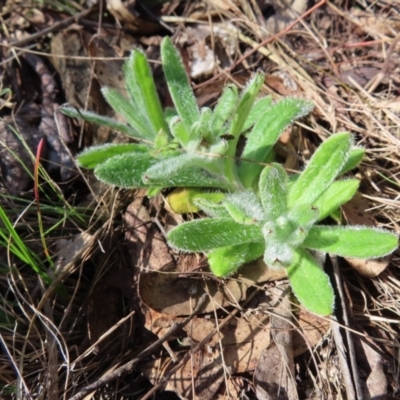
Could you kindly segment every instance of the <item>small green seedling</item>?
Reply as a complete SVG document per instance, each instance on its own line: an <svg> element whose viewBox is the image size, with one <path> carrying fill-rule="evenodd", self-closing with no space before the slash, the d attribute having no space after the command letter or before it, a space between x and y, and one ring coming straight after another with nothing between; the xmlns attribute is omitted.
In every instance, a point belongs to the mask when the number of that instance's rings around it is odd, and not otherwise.
<svg viewBox="0 0 400 400"><path fill-rule="evenodd" d="M309 113L313 106L310 102L301 99L287 98L273 104L270 97L257 98L264 82L264 74L257 72L240 94L234 85L226 86L213 111L207 107L199 109L179 53L167 36L161 44L161 58L164 72L175 110L163 110L146 56L141 51L134 49L124 68L124 75L128 99L113 88L102 88L103 95L114 110L124 118L125 123L82 110L64 106L63 113L109 127L135 138L139 143L119 144L109 144L92 147L78 155L78 162L83 167L92 169L99 180L120 187L143 187L154 188L179 187L216 188L227 191L250 189L256 185L264 162L271 161L272 149L284 129L295 120ZM242 152L238 154L238 140L243 133L246 137L246 143Z"/></svg>
<svg viewBox="0 0 400 400"><path fill-rule="evenodd" d="M328 277L314 255L314 251L335 254L340 256L366 259L384 256L394 251L398 245L398 235L380 229L358 226L317 225L317 223L327 217L352 198L358 188L359 182L355 179L334 180L339 176L356 165L362 157L363 149L352 148L350 133L341 133L332 136L319 147L301 175L289 177L281 165L272 163L264 168L259 178L257 191L249 190L239 191L226 195L222 201L216 202L200 198L193 202L210 217L184 223L173 229L168 234L169 243L177 249L195 252L203 251L207 254L211 270L216 276L224 277L233 273L243 264L262 257L269 268L285 268L294 294L305 307L316 314L327 315L333 313L334 301L333 290Z"/></svg>

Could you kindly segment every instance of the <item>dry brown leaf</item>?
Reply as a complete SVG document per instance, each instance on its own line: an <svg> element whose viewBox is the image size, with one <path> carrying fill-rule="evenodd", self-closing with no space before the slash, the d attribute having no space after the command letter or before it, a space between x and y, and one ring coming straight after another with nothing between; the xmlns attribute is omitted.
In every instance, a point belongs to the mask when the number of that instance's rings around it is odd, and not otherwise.
<svg viewBox="0 0 400 400"><path fill-rule="evenodd" d="M77 255L81 253L82 249L88 244L94 240L94 236L88 233L84 232L68 239L61 238L57 241L56 245L57 251L57 259L55 265L55 269L58 275L59 274L64 271L65 266L71 262Z"/></svg>
<svg viewBox="0 0 400 400"><path fill-rule="evenodd" d="M361 342L370 371L366 381L366 389L367 393L365 395L366 398L380 400L386 399L388 394L388 383L387 378L385 374L382 357L379 353L375 350L366 342L363 339Z"/></svg>
<svg viewBox="0 0 400 400"><path fill-rule="evenodd" d="M189 315L196 306L201 296L205 293L209 293L210 297L201 312L210 312L221 307L227 307L237 303L245 298L247 286L239 282L230 279L226 284L220 284L214 280L208 280L179 277L177 274L167 273L150 272L148 273L142 273L139 278L139 294L143 303L150 308L158 312L171 315Z"/></svg>
<svg viewBox="0 0 400 400"><path fill-rule="evenodd" d="M128 98L123 75L123 66L124 62L117 53L113 47L112 47L99 37L94 37L89 43L89 53L91 57L97 58L94 62L94 69L95 75L101 86L113 88L117 90L126 98ZM105 59L98 59L103 58Z"/></svg>
<svg viewBox="0 0 400 400"><path fill-rule="evenodd" d="M243 372L254 369L261 351L270 343L270 338L268 325L269 317L265 314L259 314L232 320L218 331L207 344L210 348L218 349L220 343L224 351L224 358L226 365L230 367L232 373L236 373ZM215 320L203 318L194 318L192 323L184 328L190 338L195 342L200 342L217 327Z"/></svg>
<svg viewBox="0 0 400 400"><path fill-rule="evenodd" d="M273 287L268 291L271 298L271 302L274 306L274 311L271 315L271 330L273 342L269 348L265 348L259 360L254 375L254 380L256 387L256 394L260 393L260 397L267 399L290 400L294 400L298 399L295 380L295 375L293 355L293 342L292 337L293 325L292 320L293 316L291 308L292 306L289 296L283 294L288 292L289 287L288 283Z"/></svg>
<svg viewBox="0 0 400 400"><path fill-rule="evenodd" d="M244 266L239 270L238 277L237 279L247 285L252 285L261 283L269 281L274 281L286 278L287 276L285 269L276 270L268 268L261 258Z"/></svg>
<svg viewBox="0 0 400 400"><path fill-rule="evenodd" d="M112 15L121 23L122 23L125 29L130 29L141 34L148 34L156 32L160 29L159 25L153 23L149 21L145 21L140 18L124 5L121 0L106 0L107 8Z"/></svg>
<svg viewBox="0 0 400 400"><path fill-rule="evenodd" d="M224 378L224 369L228 368L230 374L245 372L255 369L259 357L264 348L269 345L269 331L267 326L268 318L264 313L256 316L244 317L238 320L233 320L222 328L220 332L203 348L193 355L192 360L183 365L168 383L167 390L175 390L182 396L188 396L192 387L192 378L195 385L195 391L197 398L206 399L218 399L216 393ZM202 318L195 318L185 329L190 337L195 341L201 340L216 328L216 323ZM142 370L153 383L161 379L168 369L163 366L171 364L169 359L165 358L148 363ZM237 398L238 393L230 393L231 398ZM228 385L231 391L234 386ZM221 347L224 351L221 356Z"/></svg>
<svg viewBox="0 0 400 400"><path fill-rule="evenodd" d="M126 227L126 239L128 243L128 250L130 254L133 265L139 267L143 270L164 270L175 264L165 240L153 222L146 208L142 203L145 196L143 192L137 192L135 200L129 204L124 214L124 219Z"/></svg>
<svg viewBox="0 0 400 400"><path fill-rule="evenodd" d="M86 46L90 39L90 35L80 27L73 25L70 28L59 33L52 38L51 45L52 62L59 74L66 97L68 103L73 106L79 108L84 108L86 104L89 109L93 110L95 105L88 93L91 83L92 78L91 73L91 64L89 59L81 59L88 56L85 46Z"/></svg>
<svg viewBox="0 0 400 400"><path fill-rule="evenodd" d="M175 391L182 398L195 398L205 400L211 400L223 398L216 393L224 379L224 371L220 360L215 360L214 354L205 349L201 349L190 358L171 378L165 385L165 390ZM165 375L175 364L168 358L163 357L159 359L149 362L141 366L141 370L146 377L154 384L163 381ZM178 358L183 357L181 352Z"/></svg>
<svg viewBox="0 0 400 400"><path fill-rule="evenodd" d="M309 312L302 307L298 317L298 323L299 329L294 330L293 335L293 349L295 357L311 349L315 346L322 340L329 330L331 325L329 320Z"/></svg>

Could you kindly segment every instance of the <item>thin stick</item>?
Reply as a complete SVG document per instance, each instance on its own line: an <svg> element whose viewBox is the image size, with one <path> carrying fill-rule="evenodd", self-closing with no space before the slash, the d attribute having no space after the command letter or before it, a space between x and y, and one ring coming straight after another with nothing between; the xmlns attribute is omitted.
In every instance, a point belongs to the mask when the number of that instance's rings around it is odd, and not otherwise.
<svg viewBox="0 0 400 400"><path fill-rule="evenodd" d="M11 47L17 46L18 47L22 47L33 41L38 41L39 38L50 33L55 32L64 28L75 22L78 22L79 19L85 17L97 9L97 6L94 6L89 9L83 11L75 15L65 19L48 27L25 38L11 42L9 45Z"/></svg>
<svg viewBox="0 0 400 400"><path fill-rule="evenodd" d="M104 376L97 381L85 387L75 395L70 398L70 400L81 400L85 397L87 393L98 389L119 378L124 374L129 373L135 365L143 359L151 354L163 344L167 340L191 321L194 317L203 307L207 299L207 294L202 294L196 307L192 314L179 323L174 323L164 336L163 336L146 348L130 361L115 370Z"/></svg>
<svg viewBox="0 0 400 400"><path fill-rule="evenodd" d="M198 351L221 329L240 311L236 307L218 326L218 328L216 328L211 332L198 344L190 351L188 351L178 364L174 367L162 378L165 378L147 392L140 400L146 400L150 398L161 386L171 378L174 373L182 367L182 365L188 361L190 357ZM258 290L254 290L247 298L246 303L247 303L254 297Z"/></svg>
<svg viewBox="0 0 400 400"><path fill-rule="evenodd" d="M284 29L276 34L267 38L257 45L252 49L247 52L240 58L229 67L227 71L226 70L216 75L212 78L202 83L195 86L194 88L197 89L208 84L213 81L216 80L227 73L227 72L231 72L234 68L262 47L278 38L282 36L295 26L299 22L324 4L325 4L327 0L322 0L319 2L295 20Z"/></svg>

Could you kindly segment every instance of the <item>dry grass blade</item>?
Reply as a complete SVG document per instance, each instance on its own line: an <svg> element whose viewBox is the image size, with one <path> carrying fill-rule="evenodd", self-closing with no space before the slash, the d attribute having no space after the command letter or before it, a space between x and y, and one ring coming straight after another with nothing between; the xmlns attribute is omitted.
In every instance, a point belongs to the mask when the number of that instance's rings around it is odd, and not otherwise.
<svg viewBox="0 0 400 400"><path fill-rule="evenodd" d="M43 233L55 269L50 268L41 245L38 222L31 190L13 196L0 184L0 207L11 222L15 236L0 223L0 322L0 398L17 398L80 399L87 397L112 399L149 398L178 376L183 365L188 365L193 377L189 390L197 390L195 378L196 357L208 347L223 355L217 360L222 383L211 398L233 392L250 397L257 393L253 371L239 362L240 372L230 373L231 354L255 347L254 342L238 339L237 329L247 332L258 314L267 333L271 331L270 319L278 310L267 301L269 294L258 287L250 297L245 289L283 276L262 275L265 266L253 265L250 272L241 271L233 285L216 282L208 286L242 291L240 295L232 292L217 310L209 299L208 316L192 314L191 280L205 279L203 256L194 258L173 254L164 241L163 230L184 220L166 211L162 195L147 200L143 194L115 190L93 183L91 177L59 187L43 170L39 185ZM161 5L134 3L135 15L128 6L103 16L94 7L72 15L61 10L82 10L77 2L56 0L43 7L36 1L16 2L8 0L0 16L6 40L0 47L0 116L7 121L16 121L21 131L38 128L37 114L27 117L35 123L20 123L25 103L38 103L38 84L16 58L30 43L49 53L49 33L60 31L53 41L54 56L62 60L53 69L47 61L42 62L63 84L63 90L50 92L60 100L111 115L100 93L100 85L119 83L119 63L133 47L142 47L151 60L159 60L160 21L167 24L191 74L200 106L213 105L227 81L242 87L253 72L260 68L267 74L263 91L276 100L286 95L310 99L317 105L311 117L288 130L275 150L279 159L293 170L301 170L322 140L339 131L351 131L354 136L354 144L366 147L366 158L352 176L360 179L360 200L344 210L342 223L369 224L399 232L400 184L399 128L400 122L400 34L400 5L386 0L335 3L323 0L287 21L283 29L269 33L269 16L280 13L279 2L234 1L168 2ZM355 263L338 260L342 278L337 310L337 322L324 320L303 312L291 314L290 327L293 356L286 359L291 374L283 373L283 379L290 380L295 364L297 391L291 398L349 398L376 396L398 397L400 302L400 260L398 252L389 259L354 269ZM153 274L168 272L168 287L185 297L182 308L173 304L168 311L179 310L184 314L165 316L168 310L161 298L144 301L158 310L144 313L137 281L144 270L143 281L151 287ZM180 360L152 386L139 368L149 354L159 360ZM82 124L79 145L121 139L121 134ZM159 329L158 341L146 330L156 313L168 322ZM160 79L158 63L152 63L162 99L169 105L167 90ZM153 33L138 37L126 29L129 25L135 29L142 23ZM351 368L351 360L339 357L353 346L352 360L360 371ZM180 336L194 341L187 347L177 346L175 339ZM3 138L0 144L3 161L11 148ZM15 239L23 243L27 258L22 260ZM154 352L164 343L169 346L170 354ZM348 308L348 320L340 312L340 302ZM115 63L105 56L104 49L112 49ZM94 62L98 55L102 56L97 68ZM234 338L237 347L227 343ZM154 226L155 219L163 229Z"/></svg>

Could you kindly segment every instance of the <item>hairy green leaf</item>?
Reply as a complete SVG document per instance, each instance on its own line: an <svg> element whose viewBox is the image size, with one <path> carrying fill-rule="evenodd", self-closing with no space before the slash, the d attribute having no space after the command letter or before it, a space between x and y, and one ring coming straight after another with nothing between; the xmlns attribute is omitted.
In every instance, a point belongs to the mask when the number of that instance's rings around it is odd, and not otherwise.
<svg viewBox="0 0 400 400"><path fill-rule="evenodd" d="M268 109L255 124L252 130L247 136L247 141L241 157L242 159L239 169L239 177L245 188L251 188L256 181L260 172L263 167L259 163L265 162L266 158L274 145L285 128L295 120L309 113L313 107L312 103L304 100L292 98L286 98L269 107Z"/></svg>
<svg viewBox="0 0 400 400"><path fill-rule="evenodd" d="M283 167L280 164L274 163L265 167L259 179L259 195L263 206L266 219L273 220L287 211L287 191L288 177Z"/></svg>
<svg viewBox="0 0 400 400"><path fill-rule="evenodd" d="M235 154L237 143L244 124L248 117L250 111L258 94L261 89L264 82L264 74L257 72L255 75L248 83L241 94L237 109L233 120L231 124L229 134L233 136L233 138L229 143L229 149L226 155L232 156L232 158Z"/></svg>
<svg viewBox="0 0 400 400"><path fill-rule="evenodd" d="M195 198L194 200L193 198L193 203L197 206L205 213L209 216L215 218L227 218L227 219L231 218L231 217L228 211L222 203L223 202L215 201L210 201L209 199L199 198Z"/></svg>
<svg viewBox="0 0 400 400"><path fill-rule="evenodd" d="M105 126L109 128L126 134L132 137L136 138L140 137L140 133L136 130L123 123L111 118L102 116L90 111L81 110L68 106L61 106L61 111L66 115L70 117L83 119L87 122Z"/></svg>
<svg viewBox="0 0 400 400"><path fill-rule="evenodd" d="M342 168L339 174L340 175L342 175L353 169L357 167L360 162L361 162L365 155L365 149L360 147L356 147L351 149L349 153L349 157L345 164Z"/></svg>
<svg viewBox="0 0 400 400"><path fill-rule="evenodd" d="M244 225L236 222L231 219L222 219L207 218L184 223L173 229L168 233L167 238L171 246L181 250L194 252L201 251L207 251L218 248L243 244L253 242L263 242L263 237L259 226L255 225Z"/></svg>
<svg viewBox="0 0 400 400"><path fill-rule="evenodd" d="M235 246L224 247L213 250L210 251L207 255L211 271L218 277L225 277L235 272L243 265L261 257L265 248L265 244L260 242L261 243L247 243Z"/></svg>
<svg viewBox="0 0 400 400"><path fill-rule="evenodd" d="M298 204L293 207L287 214L287 218L298 226L299 226L308 231L311 226L317 221L320 214L319 209L315 205L307 204Z"/></svg>
<svg viewBox="0 0 400 400"><path fill-rule="evenodd" d="M142 177L143 173L151 166L157 162L158 160L152 157L147 153L124 153L110 158L103 163L98 165L95 169L95 174L98 179L106 183L120 187L133 188L146 187L147 185L143 182Z"/></svg>
<svg viewBox="0 0 400 400"><path fill-rule="evenodd" d="M317 263L315 259L306 251L298 251L297 261L287 269L288 276L291 287L295 295L301 304L310 311L316 314L324 316L332 314L334 307L334 294L332 286L327 275Z"/></svg>
<svg viewBox="0 0 400 400"><path fill-rule="evenodd" d="M224 189L229 189L229 184L219 179L222 177L219 175L211 175L201 167L203 163L197 156L193 156L190 154L185 154L179 156L167 158L158 162L149 168L143 175L142 180L148 185L162 187L204 187ZM203 162L206 164L207 160Z"/></svg>
<svg viewBox="0 0 400 400"><path fill-rule="evenodd" d="M233 219L237 222L244 224L251 224L257 222L262 222L264 218L264 214L261 205L255 195L251 192L240 192L227 196L223 202L223 204L232 219Z"/></svg>
<svg viewBox="0 0 400 400"><path fill-rule="evenodd" d="M135 111L129 102L115 89L105 87L101 89L104 97L113 109L122 116L137 133L136 137L148 140L151 140L155 137L154 132L149 124L148 124L141 118L139 113Z"/></svg>
<svg viewBox="0 0 400 400"><path fill-rule="evenodd" d="M272 98L273 97L269 96L268 97L264 97L256 101L252 107L242 129L242 133L253 127L255 123L261 119L268 111L271 106L272 102Z"/></svg>
<svg viewBox="0 0 400 400"><path fill-rule="evenodd" d="M154 138L161 130L168 134L168 128L164 117L163 112L152 74L150 66L145 55L140 51L136 49L132 51L125 70L126 84L133 100L139 107L138 111L145 116L151 128L151 137Z"/></svg>
<svg viewBox="0 0 400 400"><path fill-rule="evenodd" d="M295 252L292 246L286 243L281 241L275 240L275 238L267 238L265 245L264 262L272 269L280 269L288 266L293 263L295 256Z"/></svg>
<svg viewBox="0 0 400 400"><path fill-rule="evenodd" d="M215 139L219 136L227 132L223 131L229 127L225 126L228 120L232 118L237 105L239 96L237 87L232 85L227 85L224 89L222 94L219 99L217 104L214 110L211 122L211 128L212 126L211 134L213 135L212 139Z"/></svg>
<svg viewBox="0 0 400 400"><path fill-rule="evenodd" d="M176 116L171 119L169 126L173 137L177 139L183 148L186 148L190 141L190 134L188 130L187 130L180 117Z"/></svg>
<svg viewBox="0 0 400 400"><path fill-rule="evenodd" d="M190 133L191 140L199 139L211 143L212 141L211 129L211 125L212 111L207 107L202 107L199 120L192 126L191 135Z"/></svg>
<svg viewBox="0 0 400 400"><path fill-rule="evenodd" d="M345 164L348 158L351 144L351 135L348 133L339 133L329 137L326 141L321 144L312 157L305 169L290 188L288 198L288 207L290 208L299 203L311 204L329 187Z"/></svg>
<svg viewBox="0 0 400 400"><path fill-rule="evenodd" d="M218 173L220 169L219 164L220 160L216 158L212 158L198 154L188 153L161 160L147 171L145 179L150 182L162 182L163 179L167 180L179 178L179 175L189 170L202 170L204 171L202 175L204 178L210 176L211 180L209 179L205 180L202 186L207 187L207 182L212 182L212 187L216 187L214 182L219 182L222 188L227 188L226 184L222 181L223 177Z"/></svg>
<svg viewBox="0 0 400 400"><path fill-rule="evenodd" d="M198 106L181 58L177 50L173 45L171 40L169 37L165 37L161 44L161 57L164 71L171 96L180 117L188 132L194 123L199 120L200 116Z"/></svg>
<svg viewBox="0 0 400 400"><path fill-rule="evenodd" d="M322 194L313 204L319 209L319 214L318 221L322 220L330 215L334 212L342 205L348 202L355 194L359 186L360 182L356 179L348 179L346 180L341 180L333 182Z"/></svg>
<svg viewBox="0 0 400 400"><path fill-rule="evenodd" d="M125 153L143 153L148 152L148 147L145 145L131 143L121 144L113 144L107 144L96 146L91 147L84 150L84 151L77 155L77 160L79 165L84 168L93 169L99 164L114 156Z"/></svg>
<svg viewBox="0 0 400 400"><path fill-rule="evenodd" d="M316 225L310 231L302 246L312 249L334 254L345 257L349 257L365 259L375 258L384 256L396 250L398 246L398 236L394 233L376 228L352 226L328 226Z"/></svg>

